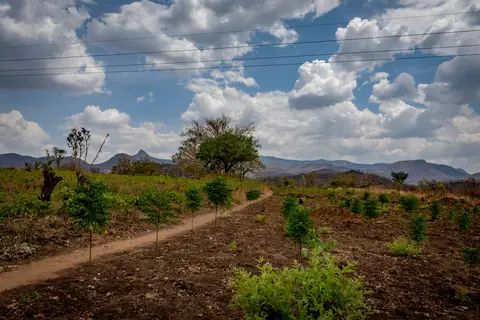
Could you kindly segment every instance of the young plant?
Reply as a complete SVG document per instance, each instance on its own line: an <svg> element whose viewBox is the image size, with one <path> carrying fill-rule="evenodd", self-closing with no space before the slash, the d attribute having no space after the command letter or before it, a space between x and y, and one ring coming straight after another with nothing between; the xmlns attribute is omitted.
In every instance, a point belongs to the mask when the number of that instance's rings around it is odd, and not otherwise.
<svg viewBox="0 0 480 320"><path fill-rule="evenodd" d="M236 270L235 275L230 284L235 292L231 306L243 312L246 319L328 319L332 320L349 319L365 319L372 313L366 302L365 296L370 292L365 290L362 279L350 276L354 272L352 264L348 263L340 268L331 254L323 254L321 248L314 248L309 255L309 262L307 267L303 267L296 262L293 266L275 270L270 263L264 263L263 259L259 258L259 274L255 275L245 270Z"/></svg>
<svg viewBox="0 0 480 320"><path fill-rule="evenodd" d="M408 239L404 237L399 237L392 242L387 244L388 248L393 255L398 256L407 257L411 257L416 256L420 254L422 250L421 248L417 246L416 242Z"/></svg>
<svg viewBox="0 0 480 320"><path fill-rule="evenodd" d="M357 214L361 213L362 210L360 201L356 198L354 198L351 204L351 205L350 209L353 214Z"/></svg>
<svg viewBox="0 0 480 320"><path fill-rule="evenodd" d="M351 199L347 198L342 200L339 207L342 208L350 208L351 206Z"/></svg>
<svg viewBox="0 0 480 320"><path fill-rule="evenodd" d="M383 193L382 192L379 196L378 201L379 199L379 201L382 205L382 206L388 203L389 203L389 199L387 194Z"/></svg>
<svg viewBox="0 0 480 320"><path fill-rule="evenodd" d="M437 220L441 213L441 206L440 201L436 200L433 200L430 206L431 217L431 221L433 221Z"/></svg>
<svg viewBox="0 0 480 320"><path fill-rule="evenodd" d="M364 192L363 196L363 200L366 201L368 201L370 199L371 195L371 193L367 191L365 192Z"/></svg>
<svg viewBox="0 0 480 320"><path fill-rule="evenodd" d="M309 210L308 210L302 206L298 206L295 210L292 211L289 217L288 222L286 228L286 235L294 239L299 242L300 255L301 255L302 245L302 239L305 239L313 227L313 223L309 216L310 214Z"/></svg>
<svg viewBox="0 0 480 320"><path fill-rule="evenodd" d="M89 231L89 263L91 263L92 253L92 235L94 232L99 233L105 230L109 222L110 214L108 211L109 206L109 202L106 196L107 192L107 187L103 182L87 180L83 185L77 185L72 196L68 201L66 208L67 213L71 216L75 223L83 229Z"/></svg>
<svg viewBox="0 0 480 320"><path fill-rule="evenodd" d="M237 249L237 244L235 240L234 240L229 244L229 248L234 250Z"/></svg>
<svg viewBox="0 0 480 320"><path fill-rule="evenodd" d="M422 215L415 215L410 218L408 226L408 232L411 239L418 243L425 241L427 237L426 232L428 228L428 226L425 217Z"/></svg>
<svg viewBox="0 0 480 320"><path fill-rule="evenodd" d="M299 205L298 200L296 197L292 196L289 196L285 198L283 202L282 214L286 220L287 219L288 219L291 213Z"/></svg>
<svg viewBox="0 0 480 320"><path fill-rule="evenodd" d="M267 224L268 222L268 217L264 215L260 214L257 214L255 217L255 221L260 223L263 224Z"/></svg>
<svg viewBox="0 0 480 320"><path fill-rule="evenodd" d="M337 200L335 191L328 191L327 193L327 197L331 203L336 203Z"/></svg>
<svg viewBox="0 0 480 320"><path fill-rule="evenodd" d="M158 247L158 236L160 225L165 222L168 217L173 215L174 208L173 203L174 198L171 192L166 190L159 191L156 189L148 190L143 192L137 200L136 204L138 209L143 212L148 216L150 222L154 224L156 232L155 255L157 255Z"/></svg>
<svg viewBox="0 0 480 320"><path fill-rule="evenodd" d="M466 232L470 229L472 222L471 223L471 218L468 212L467 211L463 211L457 218L456 224L457 224L462 232Z"/></svg>
<svg viewBox="0 0 480 320"><path fill-rule="evenodd" d="M321 227L319 230L320 233L323 234L328 234L332 233L332 228L328 227Z"/></svg>
<svg viewBox="0 0 480 320"><path fill-rule="evenodd" d="M259 199L261 195L262 194L260 190L258 190L252 189L254 190L250 190L246 193L246 197L248 201L253 201Z"/></svg>
<svg viewBox="0 0 480 320"><path fill-rule="evenodd" d="M219 177L209 182L205 185L204 190L209 200L215 207L215 219L214 232L216 232L217 218L218 211L218 207L226 206L231 202L232 198L232 188L227 183L225 179L221 177Z"/></svg>
<svg viewBox="0 0 480 320"><path fill-rule="evenodd" d="M408 195L410 196L402 196L399 201L399 202L401 206L405 211L406 213L410 213L419 208L419 202L418 198L413 195Z"/></svg>
<svg viewBox="0 0 480 320"><path fill-rule="evenodd" d="M480 212L480 206L474 206L472 210L473 214L479 214Z"/></svg>
<svg viewBox="0 0 480 320"><path fill-rule="evenodd" d="M185 194L186 198L186 205L187 209L191 211L192 217L192 232L194 228L194 220L195 212L199 211L202 208L203 204L203 196L200 189L196 188L189 188Z"/></svg>
<svg viewBox="0 0 480 320"><path fill-rule="evenodd" d="M377 207L377 201L375 200L369 200L365 202L364 211L365 211L365 215L369 218L375 218L379 216L380 214L380 213Z"/></svg>
<svg viewBox="0 0 480 320"><path fill-rule="evenodd" d="M465 264L471 266L480 264L480 248L463 248L462 251L462 253L464 261Z"/></svg>
<svg viewBox="0 0 480 320"><path fill-rule="evenodd" d="M401 171L397 172L391 172L392 181L395 183L397 189L397 193L400 194L400 190L401 190L409 174L405 172Z"/></svg>

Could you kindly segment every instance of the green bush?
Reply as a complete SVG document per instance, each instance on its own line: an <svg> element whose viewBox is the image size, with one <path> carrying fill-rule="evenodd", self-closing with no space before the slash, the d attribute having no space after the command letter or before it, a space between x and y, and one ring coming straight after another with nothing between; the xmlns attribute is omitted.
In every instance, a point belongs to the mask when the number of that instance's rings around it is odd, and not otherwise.
<svg viewBox="0 0 480 320"><path fill-rule="evenodd" d="M408 231L410 238L418 243L425 241L427 237L426 232L428 228L428 226L425 217L422 215L415 215L410 218L408 226Z"/></svg>
<svg viewBox="0 0 480 320"><path fill-rule="evenodd" d="M470 228L472 224L470 215L467 211L463 211L457 218L456 224L457 224L462 232L467 232Z"/></svg>
<svg viewBox="0 0 480 320"><path fill-rule="evenodd" d="M474 206L472 210L473 214L479 214L480 212L480 206Z"/></svg>
<svg viewBox="0 0 480 320"><path fill-rule="evenodd" d="M363 199L364 201L368 201L370 199L371 195L371 193L369 192L364 192L363 195Z"/></svg>
<svg viewBox="0 0 480 320"><path fill-rule="evenodd" d="M463 258L466 265L475 265L480 264L480 248L463 248L462 251Z"/></svg>
<svg viewBox="0 0 480 320"><path fill-rule="evenodd" d="M398 256L409 257L416 256L420 254L422 250L421 248L417 246L416 242L408 239L404 237L399 237L392 242L387 244L388 248L393 255Z"/></svg>
<svg viewBox="0 0 480 320"><path fill-rule="evenodd" d="M219 177L209 182L204 186L204 190L209 200L215 207L215 217L214 232L216 232L218 209L219 206L227 206L232 200L232 193L233 189L226 181L224 177Z"/></svg>
<svg viewBox="0 0 480 320"><path fill-rule="evenodd" d="M286 228L286 235L293 238L300 243L301 248L302 240L306 239L308 234L313 227L313 223L309 216L311 212L302 206L298 206L290 213Z"/></svg>
<svg viewBox="0 0 480 320"><path fill-rule="evenodd" d="M290 215L295 209L299 204L298 205L298 200L296 197L292 196L289 196L285 198L283 204L282 214L287 220Z"/></svg>
<svg viewBox="0 0 480 320"><path fill-rule="evenodd" d="M433 221L437 220L441 213L441 206L440 201L436 200L435 200L433 201L432 202L430 206L431 218L432 222Z"/></svg>
<svg viewBox="0 0 480 320"><path fill-rule="evenodd" d="M261 197L262 192L259 190L249 190L248 192L247 190L246 197L248 201L251 201L256 200Z"/></svg>
<svg viewBox="0 0 480 320"><path fill-rule="evenodd" d="M351 199L347 198L342 200L339 206L341 208L350 208L351 204Z"/></svg>
<svg viewBox="0 0 480 320"><path fill-rule="evenodd" d="M365 202L364 210L365 214L366 217L371 218L375 218L379 216L380 214L380 213L377 207L377 201L375 200L369 200Z"/></svg>
<svg viewBox="0 0 480 320"><path fill-rule="evenodd" d="M352 196L356 194L356 190L354 189L347 189L346 191L346 195L348 196Z"/></svg>
<svg viewBox="0 0 480 320"><path fill-rule="evenodd" d="M408 195L410 196L402 196L399 201L399 202L401 206L405 211L407 213L409 213L419 208L419 202L418 198L413 195Z"/></svg>
<svg viewBox="0 0 480 320"><path fill-rule="evenodd" d="M267 224L268 222L268 217L264 215L260 214L257 214L255 217L255 221L260 223L263 224Z"/></svg>
<svg viewBox="0 0 480 320"><path fill-rule="evenodd" d="M230 284L235 292L231 306L243 312L246 320L275 319L329 319L333 320L348 319L366 319L371 312L365 300L365 295L369 293L363 287L363 278L348 277L354 272L352 264L347 263L343 268L336 264L334 259L330 254L322 255L320 247L312 250L309 260L309 266L305 268L296 263L291 268L274 269L270 263L264 263L260 258L259 275L254 275L244 270L237 270Z"/></svg>
<svg viewBox="0 0 480 320"><path fill-rule="evenodd" d="M380 194L378 199L381 204L384 205L388 203L389 203L389 199L387 194L383 193Z"/></svg>
<svg viewBox="0 0 480 320"><path fill-rule="evenodd" d="M336 203L337 200L335 191L330 191L332 190L328 191L326 195L327 195L327 197L331 203Z"/></svg>
<svg viewBox="0 0 480 320"><path fill-rule="evenodd" d="M351 205L350 209L352 213L357 214L361 213L362 211L360 200L359 200L356 198L354 198L351 204Z"/></svg>

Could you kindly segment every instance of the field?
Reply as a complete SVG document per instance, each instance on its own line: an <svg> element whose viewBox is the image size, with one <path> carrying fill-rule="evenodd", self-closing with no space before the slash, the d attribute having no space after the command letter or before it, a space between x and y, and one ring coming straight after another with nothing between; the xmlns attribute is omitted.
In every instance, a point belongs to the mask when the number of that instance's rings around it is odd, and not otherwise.
<svg viewBox="0 0 480 320"><path fill-rule="evenodd" d="M63 179L57 186L52 196L52 202L47 206L38 199L42 184L42 176L39 170L32 171L9 169L0 169L0 272L15 269L17 265L46 256L61 253L69 252L77 248L84 247L88 245L88 234L76 226L64 211L65 197L76 186L76 178L74 172L66 170L57 172ZM163 189L174 190L182 193L190 187L202 187L209 179L194 180L182 178L173 178L166 176L135 176L104 174L92 174L92 179L105 182L109 190L107 196L112 207L111 211L112 215L107 234L95 235L93 243L98 244L119 239L128 239L153 230L154 226L146 220L145 214L135 209L134 201L143 191L153 189ZM233 187L233 203L241 203L246 201L245 194L248 190L261 188L261 184L254 181L234 179L228 179L228 183ZM161 227L165 228L171 224L175 224L187 212L184 208L177 217L169 220ZM205 210L210 209L209 204L204 202Z"/></svg>
<svg viewBox="0 0 480 320"><path fill-rule="evenodd" d="M60 278L12 290L1 295L0 304L0 318L15 319L242 319L242 313L229 306L234 293L229 284L236 268L243 268L256 273L257 258L263 257L275 267L289 266L294 259L305 262L298 252L298 245L285 236L285 219L281 214L284 195L295 194L304 206L309 209L317 231L324 241L335 239L337 243L332 252L341 266L350 261L356 263L354 276L363 276L366 289L372 291L367 297L367 303L376 310L370 319L477 319L480 312L480 270L476 267L466 267L460 249L467 247L477 247L480 242L480 215L472 208L479 204L470 199L442 197L440 216L431 223L431 198L423 197L413 213L406 213L396 192L386 192L389 202L379 206L379 217L367 219L364 212L352 214L350 209L344 207L344 200L357 198L365 208L364 198L378 199L377 193L365 195L363 190L292 189L287 191L278 189L273 197L220 220L215 234L212 224L161 242L158 257L154 258L152 247L146 247L110 256L93 264L93 278L88 278L89 270L86 264L64 272ZM422 250L416 257L402 257L393 255L387 245L397 237L406 235L410 216L422 214L428 219L427 240L420 246ZM460 231L459 216L467 211L471 220L468 230ZM263 224L256 219L258 213L266 217Z"/></svg>

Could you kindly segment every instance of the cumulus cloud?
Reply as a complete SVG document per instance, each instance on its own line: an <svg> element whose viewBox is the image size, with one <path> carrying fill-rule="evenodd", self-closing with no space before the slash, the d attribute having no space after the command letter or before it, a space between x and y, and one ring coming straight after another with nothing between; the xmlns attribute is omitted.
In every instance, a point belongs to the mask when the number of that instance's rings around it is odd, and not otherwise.
<svg viewBox="0 0 480 320"><path fill-rule="evenodd" d="M180 141L180 137L178 132L168 131L162 123L148 122L144 122L137 125L132 124L131 116L116 109L109 109L103 110L98 106L87 106L82 112L73 115L67 118L64 127L66 129L74 127L86 127L91 131L92 137L92 150L97 150L102 142L106 134L111 134L101 154L100 161L103 161L116 154L121 152L129 154L135 154L140 148L144 149L153 156L170 158L175 151Z"/></svg>
<svg viewBox="0 0 480 320"><path fill-rule="evenodd" d="M97 92L103 92L105 77L101 63L88 56L86 47L78 38L76 32L90 16L85 7L76 7L76 0L64 0L60 1L54 0L37 1L21 0L8 0L2 4L0 12L0 42L9 46L41 45L53 43L63 43L76 42L75 44L58 46L36 46L33 51L31 47L19 47L3 48L0 52L0 60L28 58L35 57L87 56L84 58L5 62L0 62L0 67L7 70L14 69L51 68L79 66L78 70L69 70L69 72L84 72L83 66L96 66L95 71L100 72L95 74L73 75L61 74L61 69L56 72L39 71L36 73L52 73L57 75L18 77L0 77L0 88L9 89L38 89L70 92L76 94L85 94ZM27 72L11 72L8 74L32 74L32 70Z"/></svg>
<svg viewBox="0 0 480 320"><path fill-rule="evenodd" d="M227 0L223 1L211 0L199 1L179 0L167 5L145 0L121 6L119 12L112 12L95 19L88 23L88 39L132 38L137 37L153 37L147 41L128 41L101 43L105 48L120 51L177 51L158 54L152 54L144 56L146 63L191 62L188 67L202 67L215 65L219 63L194 62L221 59L230 59L241 56L254 49L250 48L239 48L219 50L207 50L211 47L240 46L248 44L255 32L221 33L227 30L258 29L265 29L267 33L284 42L296 41L298 34L293 30L286 28L282 20L297 18L302 18L309 13L315 13L317 16L329 11L340 4L340 0L316 1L307 0L291 1L287 0L273 1L260 5L257 1L245 1ZM172 68L172 65L155 65L155 68ZM197 35L187 35L193 33Z"/></svg>
<svg viewBox="0 0 480 320"><path fill-rule="evenodd" d="M13 110L7 113L0 113L0 153L12 152L15 153L33 155L42 155L46 147L45 143L49 140L49 135L35 122L26 120L20 112L16 110Z"/></svg>
<svg viewBox="0 0 480 320"><path fill-rule="evenodd" d="M136 98L136 102L138 103L143 102L147 97L149 102L153 102L155 101L153 92L149 92L144 95Z"/></svg>
<svg viewBox="0 0 480 320"><path fill-rule="evenodd" d="M416 87L414 78L409 74L405 73L401 73L392 83L386 78L382 79L377 83L373 87L373 91L370 97L371 102L378 102L394 100L414 101L419 100L419 93Z"/></svg>
<svg viewBox="0 0 480 320"><path fill-rule="evenodd" d="M357 85L355 72L348 72L344 71L336 72L333 70L332 65L322 60L315 60L313 61L304 63L299 69L299 79L295 82L295 87L290 96L290 102L292 106L298 109L310 109L329 106L341 102L353 99L353 91Z"/></svg>

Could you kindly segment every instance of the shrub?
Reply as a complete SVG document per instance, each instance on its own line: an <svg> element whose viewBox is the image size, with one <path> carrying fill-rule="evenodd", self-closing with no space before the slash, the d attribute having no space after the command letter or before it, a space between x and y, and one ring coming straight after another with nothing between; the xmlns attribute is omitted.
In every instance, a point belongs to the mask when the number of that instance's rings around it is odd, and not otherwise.
<svg viewBox="0 0 480 320"><path fill-rule="evenodd" d="M457 218L456 224L457 224L462 232L466 232L470 229L472 222L471 223L471 218L468 212L467 211L463 211Z"/></svg>
<svg viewBox="0 0 480 320"><path fill-rule="evenodd" d="M455 218L455 214L453 210L450 210L448 213L448 220L452 223L454 223Z"/></svg>
<svg viewBox="0 0 480 320"><path fill-rule="evenodd" d="M255 217L255 221L260 223L263 224L267 224L268 222L268 217L264 215L260 214L257 214Z"/></svg>
<svg viewBox="0 0 480 320"><path fill-rule="evenodd" d="M388 203L389 203L389 199L387 194L383 193L380 194L378 199L381 204L384 205Z"/></svg>
<svg viewBox="0 0 480 320"><path fill-rule="evenodd" d="M352 196L356 194L356 190L352 189L347 189L346 191L346 195L348 196Z"/></svg>
<svg viewBox="0 0 480 320"><path fill-rule="evenodd" d="M291 268L274 269L270 263L264 263L260 258L259 275L254 275L244 270L237 270L230 284L235 292L231 306L242 311L246 320L275 319L365 319L371 312L365 301L365 295L369 293L363 289L363 278L348 277L354 272L352 265L348 263L341 269L330 254L323 255L318 247L312 251L309 260L309 266L304 268L298 264L294 264Z"/></svg>
<svg viewBox="0 0 480 320"><path fill-rule="evenodd" d="M369 192L364 192L363 195L363 197L362 197L364 201L368 201L370 199L371 195L371 193Z"/></svg>
<svg viewBox="0 0 480 320"><path fill-rule="evenodd" d="M327 193L327 197L331 203L335 203L337 200L335 191L328 191Z"/></svg>
<svg viewBox="0 0 480 320"><path fill-rule="evenodd" d="M464 262L467 265L471 265L469 266L480 264L480 248L463 248L462 251L461 250L463 256Z"/></svg>
<svg viewBox="0 0 480 320"><path fill-rule="evenodd" d="M411 217L408 226L408 231L410 238L418 243L425 241L427 236L426 237L426 232L428 228L428 226L425 217L422 215L416 215Z"/></svg>
<svg viewBox="0 0 480 320"><path fill-rule="evenodd" d="M392 254L396 256L409 257L416 256L420 254L422 250L421 248L417 246L416 242L408 239L404 237L399 237L392 242L387 244L388 248Z"/></svg>
<svg viewBox="0 0 480 320"><path fill-rule="evenodd" d="M350 209L352 213L357 214L361 213L362 210L360 201L356 198L354 198L351 204L351 205Z"/></svg>
<svg viewBox="0 0 480 320"><path fill-rule="evenodd" d="M106 197L107 191L107 187L103 182L86 180L84 184L78 184L73 195L69 200L67 207L67 213L71 216L75 223L85 230L88 230L90 234L89 241L90 246L89 261L91 263L92 233L95 232L100 232L104 231L109 222L110 214L107 210L109 207L109 202Z"/></svg>
<svg viewBox="0 0 480 320"><path fill-rule="evenodd" d="M320 233L323 234L328 234L332 233L332 228L328 227L321 227L319 230Z"/></svg>
<svg viewBox="0 0 480 320"><path fill-rule="evenodd" d="M298 204L298 200L296 197L292 196L289 196L285 198L283 204L282 214L287 220L293 210L300 204Z"/></svg>
<svg viewBox="0 0 480 320"><path fill-rule="evenodd" d="M261 194L262 194L260 190L250 190L246 193L246 197L248 201L252 201L257 199L260 198Z"/></svg>
<svg viewBox="0 0 480 320"><path fill-rule="evenodd" d="M339 206L341 208L350 208L351 204L351 199L347 198L342 200Z"/></svg>
<svg viewBox="0 0 480 320"><path fill-rule="evenodd" d="M302 239L305 240L310 231L313 227L313 223L309 216L310 212L302 206L297 206L296 209L291 212L287 223L286 230L286 235L293 238L299 242L300 250L301 252L302 244Z"/></svg>
<svg viewBox="0 0 480 320"><path fill-rule="evenodd" d="M365 202L364 211L365 211L365 215L369 218L375 218L379 216L380 214L380 213L377 207L377 201L375 200L369 200Z"/></svg>
<svg viewBox="0 0 480 320"><path fill-rule="evenodd" d="M436 200L433 200L430 206L431 216L431 220L434 221L440 216L441 212L441 206L440 201Z"/></svg>
<svg viewBox="0 0 480 320"><path fill-rule="evenodd" d="M232 189L227 183L225 179L221 177L209 182L205 185L204 190L209 200L215 207L215 219L214 232L216 232L217 216L219 206L226 206L231 201L232 197Z"/></svg>
<svg viewBox="0 0 480 320"><path fill-rule="evenodd" d="M399 201L399 202L401 206L405 211L407 213L409 213L419 208L419 202L418 198L413 195L408 195L410 196L402 196Z"/></svg>
<svg viewBox="0 0 480 320"><path fill-rule="evenodd" d="M472 210L473 214L479 214L480 212L480 206L474 206Z"/></svg>

